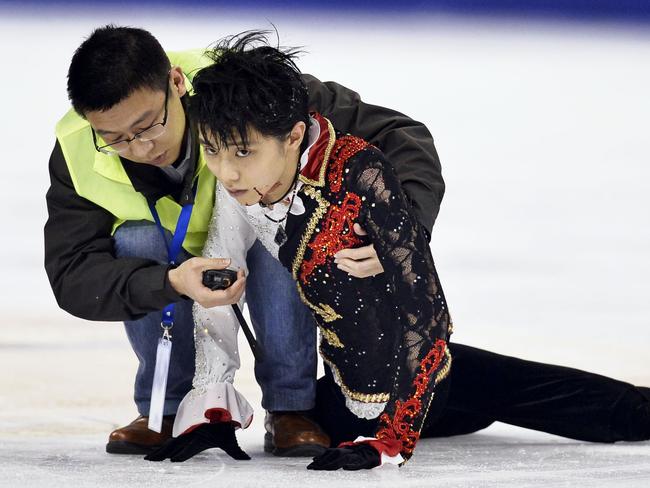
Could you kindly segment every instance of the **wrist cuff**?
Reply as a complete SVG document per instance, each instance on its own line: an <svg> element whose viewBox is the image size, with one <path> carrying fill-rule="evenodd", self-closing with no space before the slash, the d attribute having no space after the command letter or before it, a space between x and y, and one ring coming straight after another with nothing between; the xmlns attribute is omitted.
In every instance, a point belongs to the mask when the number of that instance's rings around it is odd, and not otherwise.
<svg viewBox="0 0 650 488"><path fill-rule="evenodd" d="M342 447L363 444L367 444L371 446L379 453L381 461L381 465L388 464L398 465L404 462L404 458L400 454L402 446L401 441L397 440L378 439L359 436L356 440L341 443L338 447Z"/></svg>

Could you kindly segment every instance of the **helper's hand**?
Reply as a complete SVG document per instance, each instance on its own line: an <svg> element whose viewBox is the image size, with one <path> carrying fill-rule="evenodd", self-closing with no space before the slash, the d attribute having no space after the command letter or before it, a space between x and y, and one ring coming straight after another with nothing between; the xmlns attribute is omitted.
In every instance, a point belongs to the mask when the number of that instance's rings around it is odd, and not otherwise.
<svg viewBox="0 0 650 488"><path fill-rule="evenodd" d="M313 458L313 462L308 465L306 469L313 470L336 470L341 468L345 470L351 470L370 469L381 465L381 458L379 453L375 448L368 444L355 444L350 446L335 448L329 448L322 454Z"/></svg>
<svg viewBox="0 0 650 488"><path fill-rule="evenodd" d="M232 422L223 422L214 424L203 424L190 432L168 440L158 449L144 457L145 460L152 461L162 461L168 458L173 462L182 462L205 450L213 448L219 448L223 450L234 459L239 460L248 460L252 459L239 447L235 434L235 430Z"/></svg>
<svg viewBox="0 0 650 488"><path fill-rule="evenodd" d="M340 269L357 278L365 278L383 273L384 269L379 260L374 246L371 244L367 246L351 249L343 249L334 255L335 261ZM363 236L368 235L359 224L355 223L353 227L354 232L358 235Z"/></svg>
<svg viewBox="0 0 650 488"><path fill-rule="evenodd" d="M168 276L171 285L179 294L187 296L206 308L233 304L239 301L245 289L245 276L243 270L239 270L238 274L238 278L233 285L224 290L217 290L213 291L206 287L202 283L202 275L203 271L211 269L226 269L230 264L230 259L219 259L198 257L194 257L187 260L176 268L169 271Z"/></svg>

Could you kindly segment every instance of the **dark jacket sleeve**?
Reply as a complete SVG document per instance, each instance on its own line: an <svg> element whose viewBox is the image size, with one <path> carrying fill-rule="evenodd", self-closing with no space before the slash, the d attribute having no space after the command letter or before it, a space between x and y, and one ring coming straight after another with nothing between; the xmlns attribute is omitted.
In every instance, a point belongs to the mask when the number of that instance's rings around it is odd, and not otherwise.
<svg viewBox="0 0 650 488"><path fill-rule="evenodd" d="M336 129L363 138L379 148L395 168L401 185L411 204L419 221L430 235L444 194L445 186L441 173L441 167L432 136L425 126L396 111L382 107L364 103L356 92L334 82L322 82L310 75L302 75L308 87L310 107L330 119Z"/></svg>
<svg viewBox="0 0 650 488"><path fill-rule="evenodd" d="M111 234L114 218L112 214L77 194L72 183L69 172L60 147L57 141L51 156L49 167L51 184L46 196L49 217L44 229L45 255L45 268L56 299L61 308L76 316L91 320L128 320L138 318L151 311L161 310L169 303L182 299L170 285L167 278L168 266L147 259L133 258L115 258L113 240Z"/></svg>
<svg viewBox="0 0 650 488"><path fill-rule="evenodd" d="M358 222L366 229L384 268L390 296L395 305L396 320L384 319L382 336L390 337L396 333L395 350L391 360L394 374L390 396L374 436L399 448L404 460L410 457L420 436L424 420L435 399L436 405L433 411L441 411L444 396L434 395L438 385L449 373L451 361L447 345L451 321L444 295L427 240L402 190L393 168L376 149L367 149L358 155L363 164L350 165L348 188L360 197L363 203Z"/></svg>

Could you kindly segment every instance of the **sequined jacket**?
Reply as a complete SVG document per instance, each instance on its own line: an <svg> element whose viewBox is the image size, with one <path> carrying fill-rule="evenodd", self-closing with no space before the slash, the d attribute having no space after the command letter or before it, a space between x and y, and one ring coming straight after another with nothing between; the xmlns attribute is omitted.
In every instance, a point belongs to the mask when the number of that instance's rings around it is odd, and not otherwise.
<svg viewBox="0 0 650 488"><path fill-rule="evenodd" d="M321 333L320 353L346 398L346 406L360 418L380 418L375 436L407 459L412 454L438 382L448 374L451 364L447 343L451 325L446 303L434 265L427 238L414 215L392 167L379 150L357 137L335 133L330 121L315 113L312 120L310 147L300 173L300 188L297 194L299 212L291 211L286 221L284 242L273 239L280 226L264 218L264 209L241 206L218 185L216 206L206 248L215 256L236 256L235 265L245 267L245 252L258 237L292 274L302 300L312 311ZM206 310L196 304L197 338L197 375L194 386L204 390L219 378L210 378L205 359L218 339L220 346L232 327L222 323L229 314L224 308L218 318L214 309ZM333 255L342 249L373 243L385 272L372 278L360 279L351 277L336 266ZM363 237L357 236L352 229L358 222L368 234ZM204 407L214 408L216 399L198 401ZM191 426L187 423L174 430L180 432ZM178 414L183 418L183 403ZM237 345L231 337L227 342Z"/></svg>
<svg viewBox="0 0 650 488"><path fill-rule="evenodd" d="M402 457L408 458L413 451L436 385L448 372L451 363L447 347L449 315L427 240L412 212L393 169L380 151L357 137L337 134L326 119L316 116L321 128L321 135L300 177L304 185L299 192L306 210L304 215L289 215L286 226L287 242L279 249L279 260L291 271L302 299L312 311L321 332L320 353L345 395L348 408L360 417L381 419L375 437L400 440ZM334 255L342 249L373 243L385 272L373 278L360 279L351 277L334 264ZM358 222L368 234L364 239L353 232L353 224Z"/></svg>

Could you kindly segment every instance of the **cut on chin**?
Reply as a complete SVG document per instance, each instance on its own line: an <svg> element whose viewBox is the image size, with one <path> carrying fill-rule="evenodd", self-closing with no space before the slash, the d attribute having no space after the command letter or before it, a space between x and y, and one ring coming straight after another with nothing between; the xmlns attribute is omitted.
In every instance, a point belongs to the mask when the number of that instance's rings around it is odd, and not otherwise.
<svg viewBox="0 0 650 488"><path fill-rule="evenodd" d="M246 206L250 206L257 205L261 201L261 197L253 190L249 190L244 193L238 196L232 196L241 204Z"/></svg>
<svg viewBox="0 0 650 488"><path fill-rule="evenodd" d="M236 198L239 203L247 206L251 206L255 205L259 203L261 199L259 195L253 191L250 190L241 196Z"/></svg>

